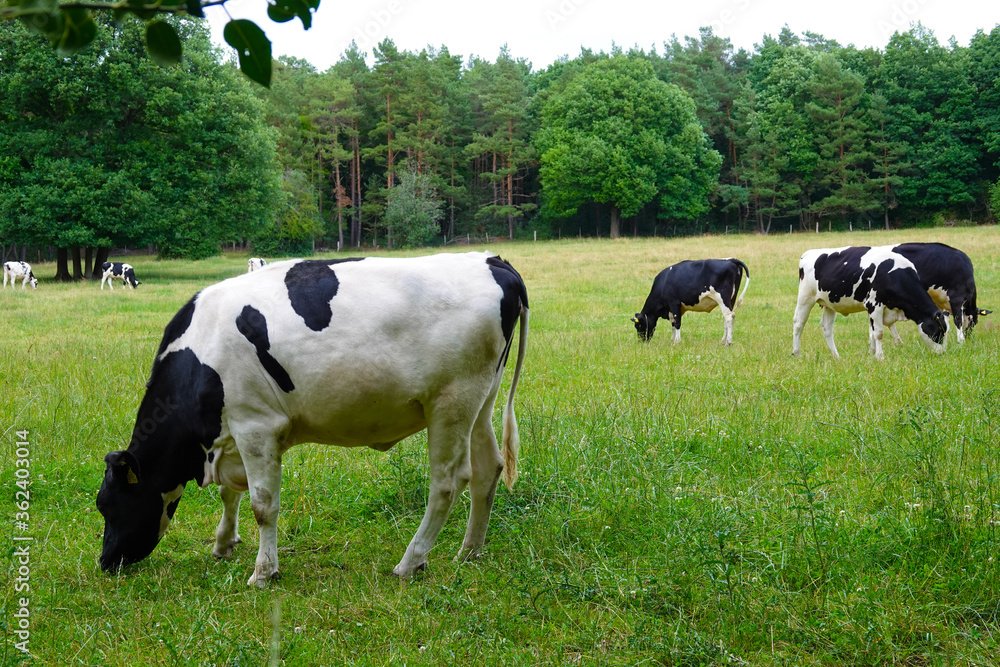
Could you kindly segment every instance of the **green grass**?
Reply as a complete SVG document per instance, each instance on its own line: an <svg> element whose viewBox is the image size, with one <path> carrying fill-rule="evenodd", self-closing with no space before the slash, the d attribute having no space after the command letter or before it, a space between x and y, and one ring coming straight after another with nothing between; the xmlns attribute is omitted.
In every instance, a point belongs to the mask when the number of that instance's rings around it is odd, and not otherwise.
<svg viewBox="0 0 1000 667"><path fill-rule="evenodd" d="M468 503L459 503L439 538L426 572L406 583L388 575L420 521L426 496L426 440L421 433L385 454L304 445L285 456L279 538L283 578L265 592L247 588L258 541L248 502L241 508L244 540L231 561L210 557L212 534L221 512L217 491L189 486L165 539L148 559L119 576L104 575L97 565L103 521L93 505L107 451L125 447L162 329L179 306L204 285L246 270L242 254L196 263L130 258L143 285L135 292L51 283L54 266L35 265L40 289L0 293L0 344L3 549L14 554L14 430L31 430L31 648L39 664L128 665L263 665L276 653L284 665L400 664L783 665L995 665L1000 654L1000 447L1000 314L984 318L967 343L936 356L921 344L912 323L898 325L906 344L887 344L883 363L867 355L867 323L862 315L838 319L835 332L843 360L832 360L820 333L818 309L805 329L802 358L790 357L797 259L809 247L939 240L965 249L975 262L981 307L1000 307L1000 233L990 227L873 233L518 243L490 246L522 272L532 305L528 356L516 403L522 440L521 477L513 492L499 491L483 560L453 563L463 532ZM687 315L676 347L664 322L650 344L640 344L629 319L641 306L656 272L676 260L737 255L751 267L751 284L737 317L733 347L722 349L719 313ZM13 646L16 563L8 557L2 589L0 665L19 664L24 658Z"/></svg>

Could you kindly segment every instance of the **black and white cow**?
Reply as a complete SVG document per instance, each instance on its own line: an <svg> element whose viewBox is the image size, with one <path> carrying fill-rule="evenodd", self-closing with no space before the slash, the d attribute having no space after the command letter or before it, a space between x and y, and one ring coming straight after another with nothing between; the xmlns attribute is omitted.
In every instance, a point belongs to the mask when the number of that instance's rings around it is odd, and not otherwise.
<svg viewBox="0 0 1000 667"><path fill-rule="evenodd" d="M194 296L165 328L127 450L110 452L96 504L106 520L100 564L105 571L146 558L163 536L188 481L220 485L224 511L215 534L214 556L226 557L241 539L237 531L238 503L248 490L261 537L254 571L248 583L262 586L278 574L277 523L283 454L294 445L307 442L387 450L399 441L427 428L431 480L427 508L419 528L393 572L402 578L425 566L427 555L456 500L469 485L471 509L459 558L475 557L482 549L499 477L510 487L517 476L518 437L513 402L527 342L528 302L523 280L509 264L486 252L404 259L292 260L215 284ZM492 413L518 322L520 329L517 360L503 417L502 451L498 446L492 424Z"/></svg>
<svg viewBox="0 0 1000 667"><path fill-rule="evenodd" d="M941 243L904 243L892 246L893 250L912 262L924 287L937 307L943 311L950 311L954 319L959 344L965 341L965 337L978 322L978 317L993 312L977 308L973 264L967 255L960 250ZM897 343L901 341L893 323L888 327Z"/></svg>
<svg viewBox="0 0 1000 667"><path fill-rule="evenodd" d="M655 277L651 290L641 311L632 318L640 339L647 340L652 338L659 318L667 319L673 327L673 341L676 345L680 340L681 319L684 312L710 312L719 306L723 315L724 325L723 345L730 345L732 341L735 310L742 302L743 295L749 285L749 270L743 262L734 258L725 259L686 260L666 268ZM742 292L737 296L743 272L747 279Z"/></svg>
<svg viewBox="0 0 1000 667"><path fill-rule="evenodd" d="M947 329L946 315L934 303L922 285L912 262L893 250L892 246L849 247L807 250L800 258L798 299L793 321L793 355L799 355L801 348L801 334L813 306L818 302L822 308L821 327L829 349L835 358L839 358L833 335L833 327L837 312L844 315L866 310L869 316L869 350L878 359L883 359L882 340L884 327L902 319L909 319L917 323L922 339L936 352L944 352L943 342Z"/></svg>
<svg viewBox="0 0 1000 667"><path fill-rule="evenodd" d="M264 259L256 257L248 259L248 273L260 269L267 265L267 263Z"/></svg>
<svg viewBox="0 0 1000 667"><path fill-rule="evenodd" d="M101 287L102 291L106 280L112 291L113 289L113 280L119 280L123 281L124 285L132 289L136 288L141 283L136 279L133 267L130 264L117 262L106 262L102 264L103 273Z"/></svg>
<svg viewBox="0 0 1000 667"><path fill-rule="evenodd" d="M21 280L22 284L22 289L26 289L26 284L30 283L33 288L37 289L37 280L34 276L31 267L28 263L21 261L10 261L3 264L3 286L5 289L9 277L12 288L15 288L15 280Z"/></svg>

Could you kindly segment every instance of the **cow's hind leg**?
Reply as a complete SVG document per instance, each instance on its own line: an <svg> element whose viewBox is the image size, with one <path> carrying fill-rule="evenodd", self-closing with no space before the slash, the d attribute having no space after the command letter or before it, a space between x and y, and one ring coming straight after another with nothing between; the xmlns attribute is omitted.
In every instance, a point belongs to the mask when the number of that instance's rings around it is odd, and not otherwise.
<svg viewBox="0 0 1000 667"><path fill-rule="evenodd" d="M821 318L821 329L828 346L834 358L840 359L834 340L834 325L836 317L836 312L832 309L824 307Z"/></svg>
<svg viewBox="0 0 1000 667"><path fill-rule="evenodd" d="M238 533L238 511L244 492L231 489L225 486L220 486L220 494L223 504L223 514L215 533L215 543L212 553L216 558L228 558L232 553L234 546L243 541Z"/></svg>
<svg viewBox="0 0 1000 667"><path fill-rule="evenodd" d="M500 454L492 421L495 398L495 393L486 403L480 413L473 428L470 445L471 460L470 503L470 513L462 548L456 558L462 560L478 557L482 551L499 480L504 466Z"/></svg>
<svg viewBox="0 0 1000 667"><path fill-rule="evenodd" d="M726 346L732 345L735 314L731 297L728 301L720 294L714 291L711 294L712 299L718 304L724 320L724 332L721 343Z"/></svg>
<svg viewBox="0 0 1000 667"><path fill-rule="evenodd" d="M244 466L250 497L252 510L259 528L259 546L254 572L248 581L248 585L266 586L268 581L279 576L277 548L277 521L280 505L281 465L281 456L277 441L273 436L265 436L258 433L252 433L242 436L236 436L237 443Z"/></svg>
<svg viewBox="0 0 1000 667"><path fill-rule="evenodd" d="M792 355L799 356L801 349L801 338L804 327L815 302L812 294L803 294L800 289L797 305L793 317L793 344Z"/></svg>
<svg viewBox="0 0 1000 667"><path fill-rule="evenodd" d="M469 451L474 409L470 410L468 405L459 405L433 411L428 420L428 445L430 469L430 480L428 502L423 519L400 561L393 570L393 574L399 577L408 577L426 565L426 558L455 502L471 478L470 459Z"/></svg>

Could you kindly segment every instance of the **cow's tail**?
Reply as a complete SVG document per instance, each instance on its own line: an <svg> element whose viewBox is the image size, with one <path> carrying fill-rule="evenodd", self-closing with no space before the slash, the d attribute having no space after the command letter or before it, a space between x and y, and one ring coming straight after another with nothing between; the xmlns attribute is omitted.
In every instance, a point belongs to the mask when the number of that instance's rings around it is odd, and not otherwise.
<svg viewBox="0 0 1000 667"><path fill-rule="evenodd" d="M745 274L746 278L743 288L736 302L735 307L738 308L742 303L744 295L749 285L750 281L749 270L745 263L738 259L733 258L733 260L742 270Z"/></svg>
<svg viewBox="0 0 1000 667"><path fill-rule="evenodd" d="M503 472L504 482L508 489L512 488L518 477L518 471L517 467L519 450L519 437L513 403L516 389L525 356L528 333L528 327L529 311L526 303L522 302L520 316L518 354L505 408L503 414L503 425L501 453L504 465Z"/></svg>

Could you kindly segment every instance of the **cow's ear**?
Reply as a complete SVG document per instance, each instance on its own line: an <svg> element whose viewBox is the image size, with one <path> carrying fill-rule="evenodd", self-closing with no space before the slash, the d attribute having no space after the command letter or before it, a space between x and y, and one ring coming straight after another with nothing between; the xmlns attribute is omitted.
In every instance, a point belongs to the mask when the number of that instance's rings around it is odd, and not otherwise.
<svg viewBox="0 0 1000 667"><path fill-rule="evenodd" d="M978 314L981 316L985 316L991 314L992 312L991 310L979 309L979 310Z"/></svg>
<svg viewBox="0 0 1000 667"><path fill-rule="evenodd" d="M114 479L119 483L124 485L138 484L140 472L138 461L130 451L116 451L108 454L105 458L108 468L111 472Z"/></svg>

